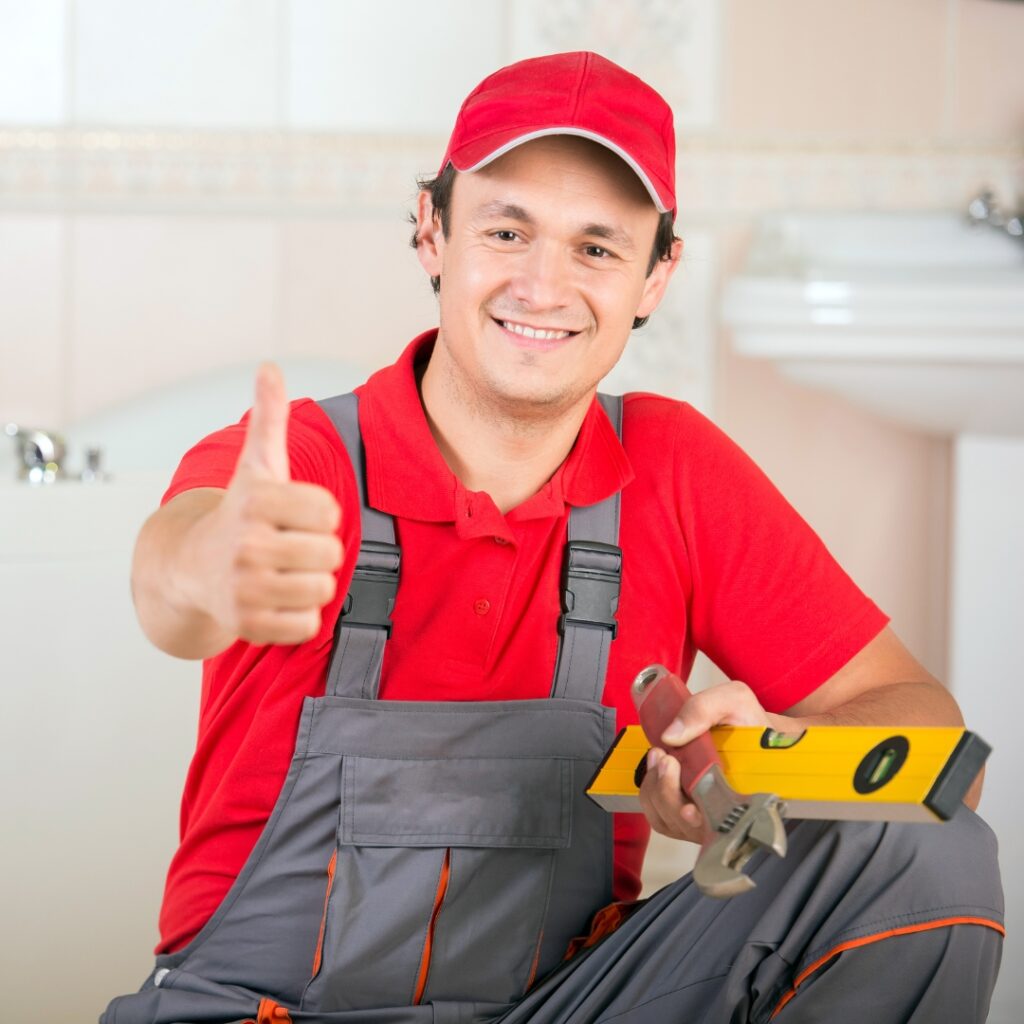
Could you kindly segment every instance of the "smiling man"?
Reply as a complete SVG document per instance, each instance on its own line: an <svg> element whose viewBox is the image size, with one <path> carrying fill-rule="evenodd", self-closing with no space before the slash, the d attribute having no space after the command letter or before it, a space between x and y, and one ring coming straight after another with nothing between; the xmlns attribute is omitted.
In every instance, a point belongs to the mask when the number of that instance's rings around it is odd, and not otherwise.
<svg viewBox="0 0 1024 1024"><path fill-rule="evenodd" d="M641 668L656 661L685 676L703 649L731 679L691 699L664 740L681 746L720 722L798 729L809 723L962 724L955 702L900 643L879 611L748 458L690 406L655 395L597 396L597 385L621 356L633 329L654 313L679 263L671 111L646 83L594 53L569 53L522 62L492 74L464 102L437 178L421 186L414 244L439 297L441 322L349 397L288 402L277 370L262 368L251 414L190 450L138 542L131 581L140 620L152 642L175 656L204 659L199 735L182 802L181 844L168 873L156 967L140 992L113 1000L106 1024L196 1021L423 1022L769 1021L983 1021L1001 955L1002 907L993 835L967 805L943 827L817 822L791 824L786 858L755 855L748 868L758 888L726 902L701 896L688 875L641 903L639 873L650 829L697 842L704 825L681 785L676 759L652 755L641 791L644 815L605 815L582 792L618 727L637 721L628 686Z"/></svg>
<svg viewBox="0 0 1024 1024"><path fill-rule="evenodd" d="M438 231L428 191L421 193L418 229L420 259L428 273L445 281L440 297L442 342L428 368L423 388L432 395L436 377L457 377L482 402L499 404L505 417L533 416L553 420L571 413L581 418L601 377L613 368L626 344L634 315L647 316L660 299L677 259L651 262L659 216L642 184L622 160L595 142L571 136L548 136L522 144L475 173L454 177L451 214L446 231Z"/></svg>
<svg viewBox="0 0 1024 1024"><path fill-rule="evenodd" d="M645 317L655 309L678 262L681 242L671 242L667 259L658 259L656 240L659 215L635 173L610 150L583 137L545 135L516 147L472 174L452 175L451 206L446 226L436 217L428 188L421 191L417 222L418 253L426 272L445 283L439 290L441 327L422 380L422 399L447 462L469 489L488 493L503 512L513 508L547 483L573 446L600 380L614 367L624 349L635 317Z"/></svg>

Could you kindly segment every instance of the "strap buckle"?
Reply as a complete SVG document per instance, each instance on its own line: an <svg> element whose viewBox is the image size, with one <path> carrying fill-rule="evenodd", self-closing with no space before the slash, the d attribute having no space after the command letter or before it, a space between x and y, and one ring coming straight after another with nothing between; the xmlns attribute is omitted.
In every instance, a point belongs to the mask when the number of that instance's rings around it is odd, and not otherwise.
<svg viewBox="0 0 1024 1024"><path fill-rule="evenodd" d="M562 601L563 613L559 620L559 632L564 635L567 625L609 629L614 640L617 634L617 622L615 616L619 601L622 561L622 551L618 546L594 541L570 541L566 544L562 578Z"/></svg>
<svg viewBox="0 0 1024 1024"><path fill-rule="evenodd" d="M361 545L356 567L341 612L342 624L346 626L369 628L384 628L390 638L392 627L391 614L393 610L398 589L401 555L399 546L377 541L364 541Z"/></svg>

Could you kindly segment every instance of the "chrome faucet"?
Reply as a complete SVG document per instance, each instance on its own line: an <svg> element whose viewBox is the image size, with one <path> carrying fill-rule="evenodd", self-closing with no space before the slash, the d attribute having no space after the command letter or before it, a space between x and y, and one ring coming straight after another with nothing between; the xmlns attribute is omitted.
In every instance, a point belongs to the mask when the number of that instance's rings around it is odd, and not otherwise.
<svg viewBox="0 0 1024 1024"><path fill-rule="evenodd" d="M9 422L5 428L5 434L14 439L19 458L18 477L33 483L52 483L65 473L62 463L66 453L66 446L64 440L59 434L36 428L25 428Z"/></svg>
<svg viewBox="0 0 1024 1024"><path fill-rule="evenodd" d="M1008 216L1000 210L993 191L989 189L984 189L975 196L968 204L967 213L968 220L975 224L986 224L1004 232L1024 242L1024 221L1021 216L1024 211Z"/></svg>

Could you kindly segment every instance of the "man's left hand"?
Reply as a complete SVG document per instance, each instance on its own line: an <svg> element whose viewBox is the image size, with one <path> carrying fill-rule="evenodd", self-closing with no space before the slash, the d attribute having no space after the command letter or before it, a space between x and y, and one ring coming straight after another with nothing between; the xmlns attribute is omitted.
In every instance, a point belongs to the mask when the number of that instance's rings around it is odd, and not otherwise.
<svg viewBox="0 0 1024 1024"><path fill-rule="evenodd" d="M752 690L744 682L728 681L692 695L660 739L666 748L679 748L716 725L756 726L784 729L786 720L765 711ZM700 843L704 837L702 816L696 805L687 797L680 784L680 767L677 759L654 747L648 755L647 770L639 791L641 806L653 830L669 837Z"/></svg>

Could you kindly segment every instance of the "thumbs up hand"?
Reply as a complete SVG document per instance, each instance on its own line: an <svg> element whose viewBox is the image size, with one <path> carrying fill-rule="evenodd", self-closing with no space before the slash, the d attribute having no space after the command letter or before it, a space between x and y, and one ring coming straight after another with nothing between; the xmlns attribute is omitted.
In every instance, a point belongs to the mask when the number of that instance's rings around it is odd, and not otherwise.
<svg viewBox="0 0 1024 1024"><path fill-rule="evenodd" d="M337 534L341 510L334 496L322 486L290 480L287 438L289 407L281 371L273 364L263 364L257 374L254 403L235 473L220 502L197 525L192 541L193 588L192 601L230 635L256 644L295 644L313 638L321 628L321 609L336 596L335 572L342 560L342 546Z"/></svg>

